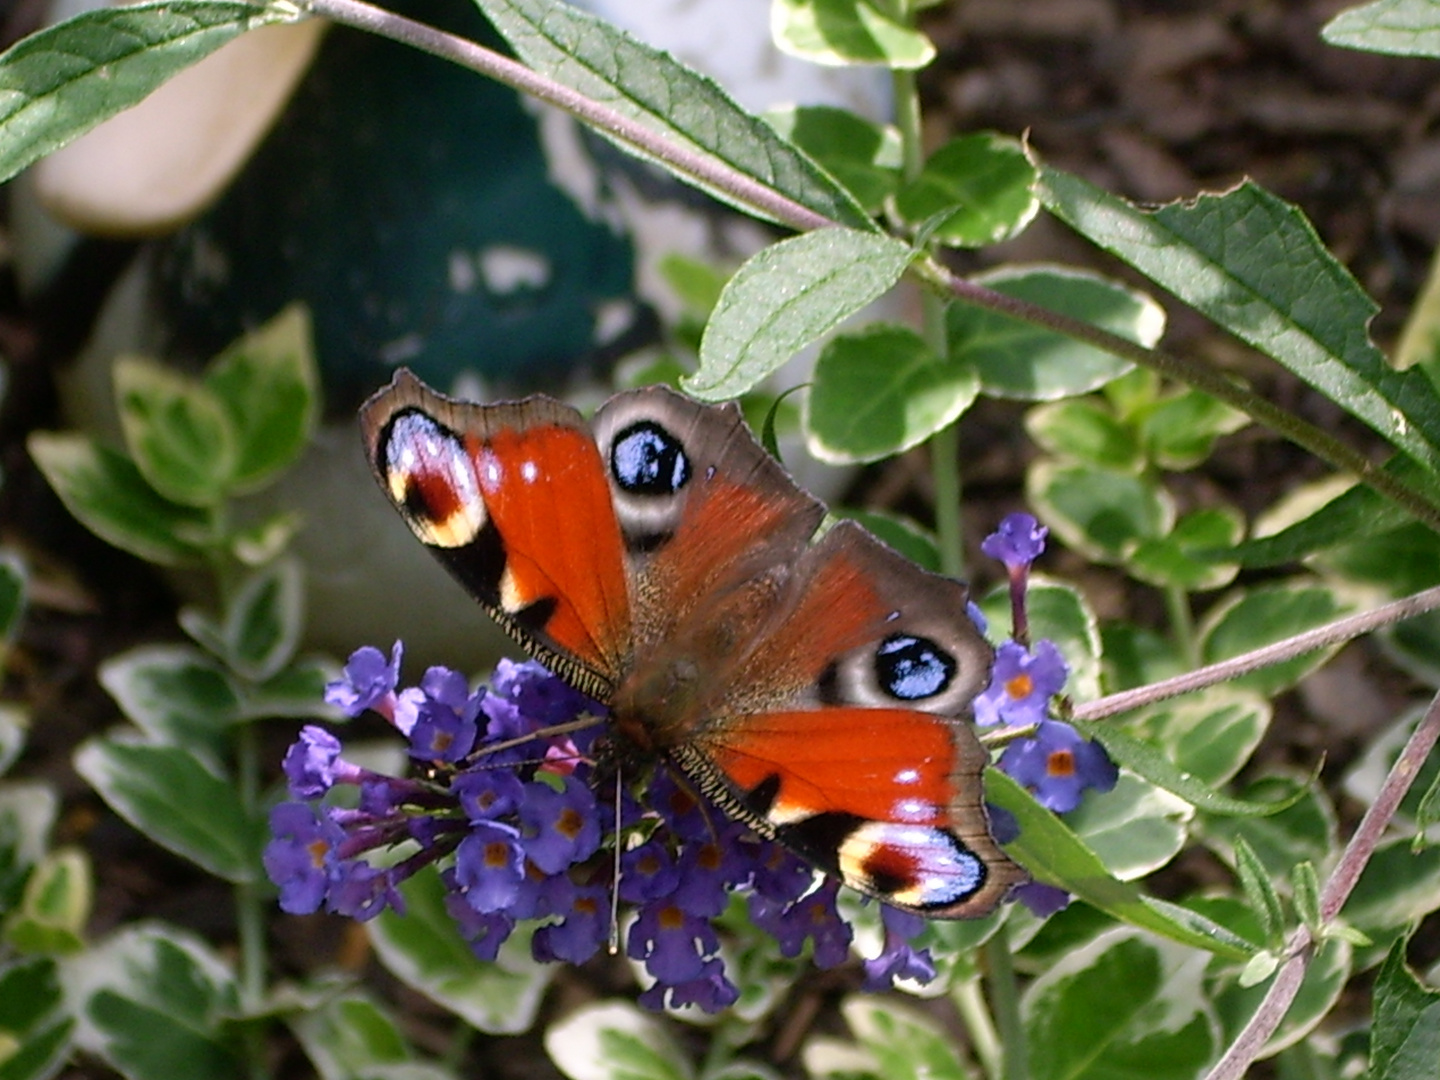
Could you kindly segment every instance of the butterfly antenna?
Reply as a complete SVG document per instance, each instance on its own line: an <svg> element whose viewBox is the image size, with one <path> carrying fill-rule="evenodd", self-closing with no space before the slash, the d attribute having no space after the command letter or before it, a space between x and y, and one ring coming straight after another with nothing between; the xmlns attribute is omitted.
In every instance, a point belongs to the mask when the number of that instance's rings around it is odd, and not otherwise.
<svg viewBox="0 0 1440 1080"><path fill-rule="evenodd" d="M543 727L523 735L491 744L484 745L482 749L484 754L488 755L538 740L550 738L596 726L604 722L602 717L586 715L575 720Z"/></svg>
<svg viewBox="0 0 1440 1080"><path fill-rule="evenodd" d="M621 869L621 835L622 801L621 768L617 763L615 772L614 819L614 868L612 878L610 913L610 926L608 946L609 955L613 956L618 955L620 947L618 917L618 893Z"/></svg>

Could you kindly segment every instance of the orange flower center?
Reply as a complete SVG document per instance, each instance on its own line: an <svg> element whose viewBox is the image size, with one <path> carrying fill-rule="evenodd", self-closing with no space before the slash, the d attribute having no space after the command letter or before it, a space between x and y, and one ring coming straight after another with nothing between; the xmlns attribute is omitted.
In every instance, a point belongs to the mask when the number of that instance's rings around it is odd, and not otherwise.
<svg viewBox="0 0 1440 1080"><path fill-rule="evenodd" d="M1069 777L1074 775L1076 769L1074 753L1068 749L1054 751L1047 757L1047 773L1053 777Z"/></svg>

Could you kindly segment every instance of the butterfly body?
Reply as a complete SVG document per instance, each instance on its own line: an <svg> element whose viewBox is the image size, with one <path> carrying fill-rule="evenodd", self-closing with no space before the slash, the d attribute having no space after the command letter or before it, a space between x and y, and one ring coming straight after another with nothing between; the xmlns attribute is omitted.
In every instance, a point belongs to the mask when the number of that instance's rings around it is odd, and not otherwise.
<svg viewBox="0 0 1440 1080"><path fill-rule="evenodd" d="M544 397L487 406L452 401L403 372L362 409L362 425L376 477L414 532L512 635L573 686L610 705L614 729L625 745L671 762L723 809L866 893L934 918L985 914L1024 876L989 835L979 779L987 756L966 721L970 703L987 681L992 652L968 617L964 585L920 570L852 523L840 523L814 539L826 511L757 444L734 406L702 406L660 387L611 398L588 426L577 411Z"/></svg>

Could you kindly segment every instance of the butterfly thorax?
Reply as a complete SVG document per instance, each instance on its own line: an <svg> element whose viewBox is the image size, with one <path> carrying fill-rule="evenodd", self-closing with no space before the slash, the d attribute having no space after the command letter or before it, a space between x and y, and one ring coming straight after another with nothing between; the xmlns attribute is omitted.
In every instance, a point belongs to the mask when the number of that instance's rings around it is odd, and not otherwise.
<svg viewBox="0 0 1440 1080"><path fill-rule="evenodd" d="M666 751L689 740L726 713L726 699L734 676L762 636L754 632L786 608L788 570L773 567L712 593L701 605L670 621L662 638L643 643L636 651L610 702L616 728L627 739L645 750Z"/></svg>

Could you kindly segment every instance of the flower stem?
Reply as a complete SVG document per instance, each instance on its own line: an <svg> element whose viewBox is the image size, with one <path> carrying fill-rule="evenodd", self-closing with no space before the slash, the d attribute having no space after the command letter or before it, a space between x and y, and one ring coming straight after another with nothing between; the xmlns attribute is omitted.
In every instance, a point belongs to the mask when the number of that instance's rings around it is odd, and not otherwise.
<svg viewBox="0 0 1440 1080"><path fill-rule="evenodd" d="M1193 614L1190 606L1188 593L1181 587L1172 585L1165 588L1164 593L1172 637L1177 649L1187 668L1196 668L1200 663Z"/></svg>
<svg viewBox="0 0 1440 1080"><path fill-rule="evenodd" d="M250 1017L259 1013L264 1001L268 967L264 911L259 883L253 880L237 884L235 892L237 935L239 948L239 986L242 1014ZM253 820L259 815L259 745L254 723L238 726L235 749L236 755L237 789L246 817ZM265 1027L247 1024L245 1045L249 1077L253 1080L265 1080L270 1074L265 1064Z"/></svg>
<svg viewBox="0 0 1440 1080"><path fill-rule="evenodd" d="M984 955L988 965L987 985L1003 1051L1003 1080L1025 1080L1029 1076L1028 1063L1028 1049L1020 1016L1019 998L1006 927L1002 926L984 945Z"/></svg>
<svg viewBox="0 0 1440 1080"><path fill-rule="evenodd" d="M990 1080L1001 1080L1004 1049L986 1005L979 978L969 978L960 982L952 989L951 997L960 1015L984 1074Z"/></svg>

